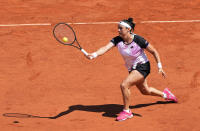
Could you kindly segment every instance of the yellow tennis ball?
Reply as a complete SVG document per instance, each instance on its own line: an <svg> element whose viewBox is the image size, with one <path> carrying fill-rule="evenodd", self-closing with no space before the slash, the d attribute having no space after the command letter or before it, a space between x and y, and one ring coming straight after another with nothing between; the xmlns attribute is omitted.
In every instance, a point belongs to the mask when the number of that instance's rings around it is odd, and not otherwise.
<svg viewBox="0 0 200 131"><path fill-rule="evenodd" d="M69 41L68 40L68 38L67 37L63 37L62 41L63 40L65 42Z"/></svg>

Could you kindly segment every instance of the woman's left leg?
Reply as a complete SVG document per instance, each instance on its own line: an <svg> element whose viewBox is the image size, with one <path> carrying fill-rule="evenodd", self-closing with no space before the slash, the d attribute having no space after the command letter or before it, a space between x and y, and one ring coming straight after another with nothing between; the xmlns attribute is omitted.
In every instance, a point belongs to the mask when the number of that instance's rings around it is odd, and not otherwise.
<svg viewBox="0 0 200 131"><path fill-rule="evenodd" d="M149 87L147 83L147 82L146 78L144 81L137 84L136 83L136 87L140 90L141 93L145 95L149 95L163 97L164 96L163 92L159 90L152 87Z"/></svg>
<svg viewBox="0 0 200 131"><path fill-rule="evenodd" d="M140 91L142 94L146 95L157 96L162 97L166 100L169 100L174 102L178 102L178 101L175 95L167 88L165 88L163 92L159 90L152 87L149 87L147 83L147 82L146 78L143 82L136 84L136 86Z"/></svg>

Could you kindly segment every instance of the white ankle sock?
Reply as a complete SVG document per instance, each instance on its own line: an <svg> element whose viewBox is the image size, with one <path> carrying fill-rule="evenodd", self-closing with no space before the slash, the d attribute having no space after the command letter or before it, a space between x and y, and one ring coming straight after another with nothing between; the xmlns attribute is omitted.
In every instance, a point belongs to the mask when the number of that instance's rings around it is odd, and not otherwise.
<svg viewBox="0 0 200 131"><path fill-rule="evenodd" d="M123 112L124 111L128 113L130 113L130 109L126 110L124 108Z"/></svg>
<svg viewBox="0 0 200 131"><path fill-rule="evenodd" d="M166 95L163 91L163 98L166 99L167 97L167 93Z"/></svg>

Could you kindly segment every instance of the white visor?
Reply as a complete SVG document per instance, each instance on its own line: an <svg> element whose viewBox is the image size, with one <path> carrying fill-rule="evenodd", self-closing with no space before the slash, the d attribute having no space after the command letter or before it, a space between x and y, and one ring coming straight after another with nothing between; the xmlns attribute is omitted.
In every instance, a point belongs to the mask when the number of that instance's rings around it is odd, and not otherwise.
<svg viewBox="0 0 200 131"><path fill-rule="evenodd" d="M126 27L131 29L131 26L127 23L123 21L120 21L119 24Z"/></svg>

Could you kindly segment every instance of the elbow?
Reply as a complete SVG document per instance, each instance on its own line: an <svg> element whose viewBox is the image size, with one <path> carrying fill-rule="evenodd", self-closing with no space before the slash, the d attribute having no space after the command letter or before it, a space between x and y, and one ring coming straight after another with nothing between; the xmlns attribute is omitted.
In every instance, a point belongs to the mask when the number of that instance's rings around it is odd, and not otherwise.
<svg viewBox="0 0 200 131"><path fill-rule="evenodd" d="M157 54L156 51L151 51L149 52L153 55L156 55Z"/></svg>
<svg viewBox="0 0 200 131"><path fill-rule="evenodd" d="M157 51L152 51L151 54L156 57L159 56Z"/></svg>

